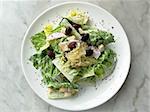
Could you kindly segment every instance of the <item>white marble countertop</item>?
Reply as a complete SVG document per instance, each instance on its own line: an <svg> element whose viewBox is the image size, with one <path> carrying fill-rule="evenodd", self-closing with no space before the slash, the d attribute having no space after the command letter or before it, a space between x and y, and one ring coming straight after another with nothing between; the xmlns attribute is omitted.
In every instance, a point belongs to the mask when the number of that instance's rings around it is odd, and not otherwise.
<svg viewBox="0 0 150 112"><path fill-rule="evenodd" d="M27 83L21 69L20 60L20 48L22 39L25 32L30 24L36 16L44 10L56 3L63 2L63 0L51 0L47 1L45 0L37 1L33 0L29 1L22 1L18 2L10 1L0 1L0 111L3 112L66 112L66 111L55 108L46 103L37 96L31 89ZM114 15L120 22L123 26L128 36L130 42L132 54L132 59L131 68L127 79L124 85L118 93L110 100L104 104L91 110L87 110L86 112L150 112L150 91L149 87L150 83L150 0L88 0L83 0L85 1L89 1L98 5L106 9Z"/></svg>

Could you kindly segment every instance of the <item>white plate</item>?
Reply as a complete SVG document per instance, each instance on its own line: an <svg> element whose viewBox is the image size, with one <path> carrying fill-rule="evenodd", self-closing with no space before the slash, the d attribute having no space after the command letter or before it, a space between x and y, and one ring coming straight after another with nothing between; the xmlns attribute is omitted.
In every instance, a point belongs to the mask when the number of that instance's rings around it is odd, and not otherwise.
<svg viewBox="0 0 150 112"><path fill-rule="evenodd" d="M95 107L104 103L109 100L112 96L114 96L121 87L123 84L127 76L130 65L130 48L128 40L126 35L121 25L120 24L112 15L102 8L92 4L83 2L66 2L68 3L63 3L52 7L46 10L35 19L30 26L25 34L22 46L21 58L22 68L27 81L36 94L48 103L56 107L63 109L77 111L89 109ZM41 83L39 76L40 78L40 72L35 73L35 70L36 71L32 65L28 60L31 55L35 53L35 51L33 48L31 49L32 45L30 41L30 37L36 33L42 30L44 25L50 21L51 21L55 20L59 18L58 16L65 16L69 9L76 9L76 8L80 9L84 11L88 12L90 18L92 18L93 24L96 24L98 28L106 30L108 30L113 33L114 37L115 35L116 42L110 46L113 50L114 49L117 54L117 64L115 69L111 76L110 76L106 79L102 81L98 81L96 87L92 86L85 87L81 90L77 96L67 99L55 100L51 100L47 98L47 93L46 88L45 88L39 84ZM113 26L114 28L111 27Z"/></svg>

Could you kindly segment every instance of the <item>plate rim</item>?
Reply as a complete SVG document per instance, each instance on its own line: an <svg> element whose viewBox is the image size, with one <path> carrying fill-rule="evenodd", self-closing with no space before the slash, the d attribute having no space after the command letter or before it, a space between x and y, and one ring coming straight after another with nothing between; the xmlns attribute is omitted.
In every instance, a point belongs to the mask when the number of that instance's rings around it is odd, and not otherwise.
<svg viewBox="0 0 150 112"><path fill-rule="evenodd" d="M49 104L55 107L65 110L74 111L78 111L91 109L101 105L105 103L110 100L113 96L117 94L125 82L127 78L131 64L131 49L130 45L129 40L125 31L123 27L119 21L108 11L104 8L93 3L86 2L84 1L85 2L81 1L68 1L70 2L65 2L59 3L53 6L51 6L43 11L35 18L33 20L27 29L24 35L21 45L21 67L26 80L28 83L30 87L34 92L36 95ZM64 108L60 106L52 104L53 103L50 103L46 100L39 94L36 91L30 82L25 72L23 61L24 60L23 57L23 51L24 47L25 43L24 45L27 36L33 24L42 16L48 11L54 8L64 5L69 4L74 4L72 3L82 4L92 6L104 11L105 12L111 16L114 18L112 19L115 19L123 30L125 35L127 39L129 53L129 57L127 70L125 74L127 75L125 76L123 81L122 81L117 89L113 94L109 95L110 96L106 98L105 101L101 102L102 103L96 102L95 101L94 106L83 107L79 109L75 109L73 110L70 108Z"/></svg>

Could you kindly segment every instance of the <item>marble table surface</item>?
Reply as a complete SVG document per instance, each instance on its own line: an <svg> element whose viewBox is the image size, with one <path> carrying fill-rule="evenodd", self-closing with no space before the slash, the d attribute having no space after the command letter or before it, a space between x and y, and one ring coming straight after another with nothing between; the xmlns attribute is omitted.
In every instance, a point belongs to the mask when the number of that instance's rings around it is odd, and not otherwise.
<svg viewBox="0 0 150 112"><path fill-rule="evenodd" d="M20 58L20 48L25 32L30 24L36 16L49 7L65 0L45 0L11 1L13 0L7 1L2 0L0 3L0 112L66 112L68 111L58 109L48 104L39 98L32 90L29 86L25 78L21 69ZM114 15L120 22L123 26L128 36L131 47L132 55L132 59L131 68L127 79L125 83L119 92L110 100L104 104L93 109L84 112L150 112L150 87L149 89L150 81L150 0L84 0L98 5L106 9Z"/></svg>

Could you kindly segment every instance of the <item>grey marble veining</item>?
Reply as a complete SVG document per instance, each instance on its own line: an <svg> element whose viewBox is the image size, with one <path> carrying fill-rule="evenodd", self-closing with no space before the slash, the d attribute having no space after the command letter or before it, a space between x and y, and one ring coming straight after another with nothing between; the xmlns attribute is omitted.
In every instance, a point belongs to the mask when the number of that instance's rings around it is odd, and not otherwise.
<svg viewBox="0 0 150 112"><path fill-rule="evenodd" d="M35 1L22 1L18 2L8 1L0 1L0 112L66 112L66 111L55 108L46 103L37 96L31 89L27 83L22 72L20 62L20 51L21 43L24 34L30 24L36 16L44 10L53 5L66 0L48 0L50 1L43 0L39 1L33 0ZM88 1L98 5L106 9L114 15L120 22L123 26L128 36L131 47L132 55L132 59L131 68L127 79L125 83L119 92L110 100L104 104L100 106L90 110L84 112L150 112L150 91L149 87L150 83L150 0L83 0Z"/></svg>

